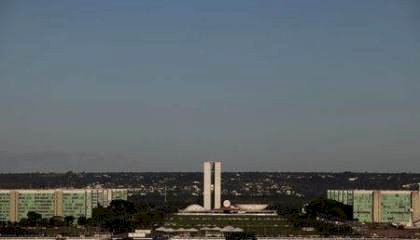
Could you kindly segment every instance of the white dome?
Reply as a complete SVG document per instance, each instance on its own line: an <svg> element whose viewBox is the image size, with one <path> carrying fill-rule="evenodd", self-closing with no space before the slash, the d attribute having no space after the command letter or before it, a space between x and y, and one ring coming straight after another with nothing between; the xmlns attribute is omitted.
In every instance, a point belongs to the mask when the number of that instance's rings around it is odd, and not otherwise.
<svg viewBox="0 0 420 240"><path fill-rule="evenodd" d="M231 207L231 202L229 200L225 200L223 203L223 206L227 208Z"/></svg>
<svg viewBox="0 0 420 240"><path fill-rule="evenodd" d="M183 210L185 212L204 212L207 210L202 206L197 204L194 204L190 205Z"/></svg>

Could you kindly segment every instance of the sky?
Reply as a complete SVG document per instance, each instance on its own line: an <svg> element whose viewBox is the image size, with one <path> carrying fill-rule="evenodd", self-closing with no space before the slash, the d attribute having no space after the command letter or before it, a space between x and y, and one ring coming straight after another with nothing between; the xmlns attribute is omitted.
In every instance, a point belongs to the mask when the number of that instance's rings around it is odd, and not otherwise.
<svg viewBox="0 0 420 240"><path fill-rule="evenodd" d="M225 171L321 171L420 172L420 1L337 0L211 1L126 1L42 0L36 1L2 0L0 4L0 172L103 171L200 171L204 160L221 160Z"/></svg>

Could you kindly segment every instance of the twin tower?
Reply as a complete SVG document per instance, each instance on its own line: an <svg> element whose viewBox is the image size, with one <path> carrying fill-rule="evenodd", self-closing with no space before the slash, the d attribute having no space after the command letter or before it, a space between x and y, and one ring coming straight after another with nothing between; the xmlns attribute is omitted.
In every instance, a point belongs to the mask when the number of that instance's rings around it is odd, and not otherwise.
<svg viewBox="0 0 420 240"><path fill-rule="evenodd" d="M203 169L204 167L203 192L203 197L204 201L203 206L206 210L217 209L221 208L221 162L204 162ZM212 203L212 199L214 199L213 201Z"/></svg>

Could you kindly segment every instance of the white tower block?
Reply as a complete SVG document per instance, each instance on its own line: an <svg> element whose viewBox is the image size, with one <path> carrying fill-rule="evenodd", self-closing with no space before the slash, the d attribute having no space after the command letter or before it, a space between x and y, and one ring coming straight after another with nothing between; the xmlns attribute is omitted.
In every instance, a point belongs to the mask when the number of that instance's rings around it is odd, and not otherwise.
<svg viewBox="0 0 420 240"><path fill-rule="evenodd" d="M203 202L204 200L203 207L207 210L211 210L211 205L212 207L211 200L211 196L212 188L211 190L212 180L212 167L211 162L204 162L203 169L204 173L203 186Z"/></svg>
<svg viewBox="0 0 420 240"><path fill-rule="evenodd" d="M217 209L221 208L221 162L214 162L214 208Z"/></svg>

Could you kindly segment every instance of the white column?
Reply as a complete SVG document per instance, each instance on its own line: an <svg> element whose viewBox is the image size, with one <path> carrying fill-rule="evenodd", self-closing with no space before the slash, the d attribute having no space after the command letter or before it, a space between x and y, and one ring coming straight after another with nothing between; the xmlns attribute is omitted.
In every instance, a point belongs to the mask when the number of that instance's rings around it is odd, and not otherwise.
<svg viewBox="0 0 420 240"><path fill-rule="evenodd" d="M207 210L211 210L211 183L212 179L211 174L212 167L211 166L211 162L204 162L203 169L204 174L203 185L203 202L204 200L203 207Z"/></svg>
<svg viewBox="0 0 420 240"><path fill-rule="evenodd" d="M217 208L221 208L221 162L215 162L214 165L214 208L219 209Z"/></svg>

